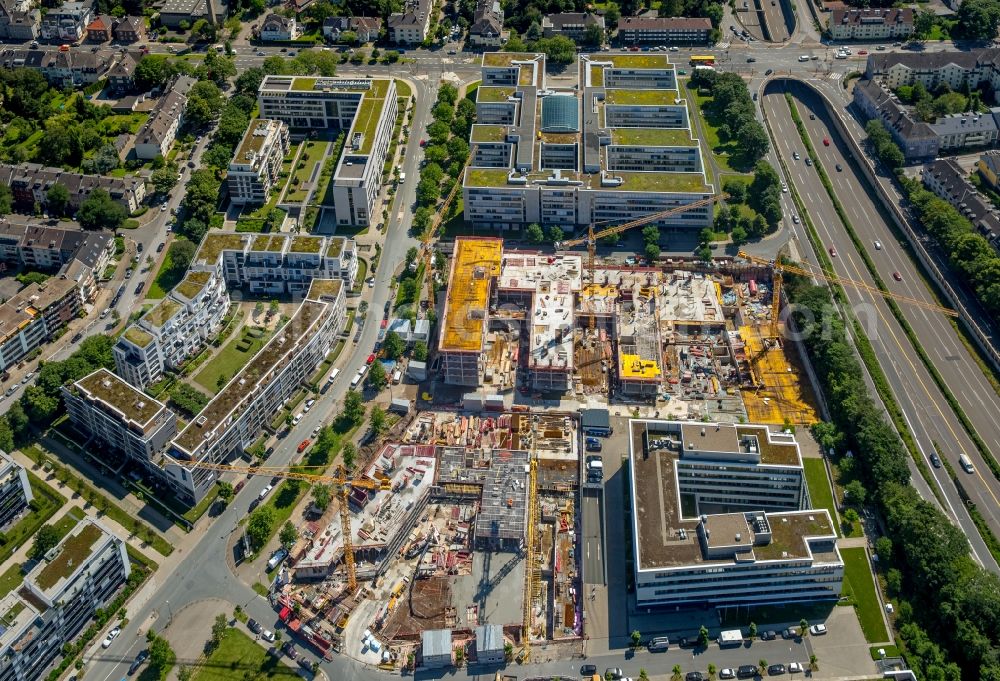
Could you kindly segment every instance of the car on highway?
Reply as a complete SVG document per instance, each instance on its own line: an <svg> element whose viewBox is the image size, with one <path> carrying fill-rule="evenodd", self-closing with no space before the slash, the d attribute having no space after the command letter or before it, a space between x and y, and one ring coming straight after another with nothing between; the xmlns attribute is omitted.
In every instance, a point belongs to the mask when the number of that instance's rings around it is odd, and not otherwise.
<svg viewBox="0 0 1000 681"><path fill-rule="evenodd" d="M797 215L793 215L792 218L793 223L795 224L799 224L800 221L798 216Z"/></svg>
<svg viewBox="0 0 1000 681"><path fill-rule="evenodd" d="M932 452L929 457L930 461L935 468L941 468L942 464L940 458L936 452Z"/></svg>
<svg viewBox="0 0 1000 681"><path fill-rule="evenodd" d="M876 250L880 250L882 249L882 245L880 241L880 240L875 239L877 240L874 240L873 244Z"/></svg>
<svg viewBox="0 0 1000 681"><path fill-rule="evenodd" d="M895 280L899 282L903 280L902 279L901 275L898 271L894 271L892 275Z"/></svg>
<svg viewBox="0 0 1000 681"><path fill-rule="evenodd" d="M783 193L787 193L788 191L788 187L786 182L782 181L781 185L782 187L782 191Z"/></svg>
<svg viewBox="0 0 1000 681"><path fill-rule="evenodd" d="M422 147L425 147L427 142L426 143L426 139L421 139L419 144L421 148Z"/></svg>
<svg viewBox="0 0 1000 681"><path fill-rule="evenodd" d="M767 69L764 75L767 76L771 75L773 73L773 69Z"/></svg>
<svg viewBox="0 0 1000 681"><path fill-rule="evenodd" d="M829 147L831 143L829 138L823 138L823 145Z"/></svg>
<svg viewBox="0 0 1000 681"><path fill-rule="evenodd" d="M583 664L580 669L580 674L584 676L591 676L597 673L597 669L596 665L590 664Z"/></svg>
<svg viewBox="0 0 1000 681"><path fill-rule="evenodd" d="M769 676L777 676L785 674L786 670L785 665L781 664L773 664L767 667L767 671Z"/></svg>
<svg viewBox="0 0 1000 681"><path fill-rule="evenodd" d="M841 163L840 165L839 163L835 165L835 168L837 172L842 172L843 169Z"/></svg>
<svg viewBox="0 0 1000 681"><path fill-rule="evenodd" d="M809 116L810 120L816 120L816 117L814 113L810 113Z"/></svg>
<svg viewBox="0 0 1000 681"><path fill-rule="evenodd" d="M736 673L735 669L731 668L724 668L719 671L719 679L736 679Z"/></svg>
<svg viewBox="0 0 1000 681"><path fill-rule="evenodd" d="M121 626L117 626L110 630L102 643L102 648L106 649L110 647L112 643L121 633Z"/></svg>
<svg viewBox="0 0 1000 681"><path fill-rule="evenodd" d="M263 51L258 51L257 54L257 56L266 56L266 53Z"/></svg>
<svg viewBox="0 0 1000 681"><path fill-rule="evenodd" d="M800 158L799 152L795 151L793 151L793 160L799 160Z"/></svg>
<svg viewBox="0 0 1000 681"><path fill-rule="evenodd" d="M161 205L161 207L160 211L163 212L167 211L168 209L168 205L165 203Z"/></svg>
<svg viewBox="0 0 1000 681"><path fill-rule="evenodd" d="M751 56L752 57L747 57L747 63L752 63L756 62L756 58Z"/></svg>
<svg viewBox="0 0 1000 681"><path fill-rule="evenodd" d="M297 452L300 453L304 452L306 448L308 448L311 443L311 440L307 438L300 443L297 448Z"/></svg>
<svg viewBox="0 0 1000 681"><path fill-rule="evenodd" d="M835 248L836 247L831 246L829 249L829 254L830 252L831 257L837 257L837 252Z"/></svg>
<svg viewBox="0 0 1000 681"><path fill-rule="evenodd" d="M812 161L811 157L807 157L805 160L805 165L811 167L812 165Z"/></svg>
<svg viewBox="0 0 1000 681"><path fill-rule="evenodd" d="M448 51L448 55L456 55L457 53L457 51L453 49L449 50Z"/></svg>
<svg viewBox="0 0 1000 681"><path fill-rule="evenodd" d="M144 649L139 652L131 664L128 671L129 676L133 675L143 663L149 657L149 653L148 649Z"/></svg>
<svg viewBox="0 0 1000 681"><path fill-rule="evenodd" d="M863 56L868 54L868 51L866 50L859 50L858 54Z"/></svg>

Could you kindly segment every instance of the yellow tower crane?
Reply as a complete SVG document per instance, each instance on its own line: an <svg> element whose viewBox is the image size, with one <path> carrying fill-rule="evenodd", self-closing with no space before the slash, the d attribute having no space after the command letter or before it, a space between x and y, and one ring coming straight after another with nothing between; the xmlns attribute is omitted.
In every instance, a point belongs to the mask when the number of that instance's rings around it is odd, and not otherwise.
<svg viewBox="0 0 1000 681"><path fill-rule="evenodd" d="M354 550L350 523L349 500L350 488L355 487L371 490L391 490L391 483L388 477L377 481L361 478L349 479L346 469L340 466L335 476L316 473L305 473L279 467L250 467L221 464L199 463L191 463L192 467L207 470L242 473L257 476L267 476L298 480L314 483L321 483L338 487L338 496L340 503L340 518L344 549L344 559L348 580L348 594L353 594L357 588Z"/></svg>

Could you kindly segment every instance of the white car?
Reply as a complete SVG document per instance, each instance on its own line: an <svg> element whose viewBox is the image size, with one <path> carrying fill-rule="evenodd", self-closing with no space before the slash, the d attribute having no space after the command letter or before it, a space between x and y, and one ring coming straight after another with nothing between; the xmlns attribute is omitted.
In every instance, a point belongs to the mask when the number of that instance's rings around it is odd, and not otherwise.
<svg viewBox="0 0 1000 681"><path fill-rule="evenodd" d="M803 668L801 664L797 662L791 662L788 666L788 671L790 674L803 672Z"/></svg>
<svg viewBox="0 0 1000 681"><path fill-rule="evenodd" d="M783 193L787 193L788 191L788 187L786 183L784 182L782 182L782 191Z"/></svg>
<svg viewBox="0 0 1000 681"><path fill-rule="evenodd" d="M311 398L311 399L307 400L304 407L304 412L308 412L314 404L316 400Z"/></svg>
<svg viewBox="0 0 1000 681"><path fill-rule="evenodd" d="M117 626L110 631L109 631L106 637L102 643L102 648L106 649L110 647L112 643L121 633L121 626Z"/></svg>
<svg viewBox="0 0 1000 681"><path fill-rule="evenodd" d="M876 250L880 250L882 249L882 245L880 241L879 240L875 240L874 242L874 246Z"/></svg>
<svg viewBox="0 0 1000 681"><path fill-rule="evenodd" d="M303 416L303 412L299 412L293 419L292 425L294 426L298 424L301 420Z"/></svg>
<svg viewBox="0 0 1000 681"><path fill-rule="evenodd" d="M166 212L164 211L168 210L168 205L165 203L161 205L161 212Z"/></svg>
<svg viewBox="0 0 1000 681"><path fill-rule="evenodd" d="M825 624L816 624L811 626L810 626L809 630L812 635L825 635L828 631Z"/></svg>
<svg viewBox="0 0 1000 681"><path fill-rule="evenodd" d="M733 679L737 677L736 671L732 668L723 668L719 673L719 679Z"/></svg>
<svg viewBox="0 0 1000 681"><path fill-rule="evenodd" d="M275 642L275 636L273 632L269 630L265 629L261 633L262 639L270 643Z"/></svg>

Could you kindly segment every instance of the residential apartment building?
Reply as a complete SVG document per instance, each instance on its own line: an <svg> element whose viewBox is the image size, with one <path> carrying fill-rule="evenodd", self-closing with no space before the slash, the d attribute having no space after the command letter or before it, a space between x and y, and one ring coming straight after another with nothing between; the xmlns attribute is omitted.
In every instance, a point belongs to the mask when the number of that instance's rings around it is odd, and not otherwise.
<svg viewBox="0 0 1000 681"><path fill-rule="evenodd" d="M110 371L102 368L83 378L62 387L66 410L74 427L89 440L86 444L91 450L122 455L162 479L162 454L177 431L177 416L162 403L129 384Z"/></svg>
<svg viewBox="0 0 1000 681"><path fill-rule="evenodd" d="M472 23L469 29L469 39L471 44L477 47L487 47L500 48L509 36L509 32L504 30L504 13L499 0L478 0L476 6Z"/></svg>
<svg viewBox="0 0 1000 681"><path fill-rule="evenodd" d="M213 25L220 26L224 23L228 13L228 3L223 0L166 0L162 5L159 11L161 24L172 29L178 29L182 20L192 25L200 19L204 19Z"/></svg>
<svg viewBox="0 0 1000 681"><path fill-rule="evenodd" d="M393 13L389 15L387 24L390 40L397 44L419 44L427 38L430 27L432 5L431 0L405 0L403 11Z"/></svg>
<svg viewBox="0 0 1000 681"><path fill-rule="evenodd" d="M74 43L82 39L93 15L92 3L87 0L81 1L64 2L60 7L51 8L42 18L40 30L42 37L47 40L61 41L69 43Z"/></svg>
<svg viewBox="0 0 1000 681"><path fill-rule="evenodd" d="M114 60L114 53L106 50L97 52L74 50L5 48L0 51L0 67L9 69L28 68L38 70L52 86L63 88L75 88L95 83L108 71Z"/></svg>
<svg viewBox="0 0 1000 681"><path fill-rule="evenodd" d="M40 10L34 7L30 0L1 0L0 5L0 40L23 41L35 40L39 35L41 17Z"/></svg>
<svg viewBox="0 0 1000 681"><path fill-rule="evenodd" d="M639 43L702 45L708 44L712 29L711 21L707 18L673 17L668 18L643 16L641 17L624 17L620 19L618 27L618 39L620 44L626 46Z"/></svg>
<svg viewBox="0 0 1000 681"><path fill-rule="evenodd" d="M994 146L998 140L998 126L994 116L1000 113L1000 108L992 110L996 113L983 114L976 112L958 113L940 117L934 122L928 124L939 140L939 151L944 152L960 153L964 150Z"/></svg>
<svg viewBox="0 0 1000 681"><path fill-rule="evenodd" d="M865 78L878 80L893 91L902 85L912 85L919 82L929 91L933 91L943 84L955 91L962 91L967 88L973 89L985 82L995 87L1000 84L1000 48L987 48L964 51L927 52L902 51L898 52L880 52L869 55L866 63Z"/></svg>
<svg viewBox="0 0 1000 681"><path fill-rule="evenodd" d="M810 509L798 445L791 434L770 432L767 426L635 420L630 420L629 474L634 544L636 596L638 607L670 606L723 607L738 605L826 601L834 602L840 597L844 568L836 543L837 533L827 509Z"/></svg>
<svg viewBox="0 0 1000 681"><path fill-rule="evenodd" d="M60 274L65 273L66 266L77 261L94 270L101 271L107 266L114 251L114 240L110 233L84 231L79 229L63 229L54 227L33 225L16 225L6 221L0 223L0 261L34 270L62 270ZM0 172L0 182L4 181L4 176Z"/></svg>
<svg viewBox="0 0 1000 681"><path fill-rule="evenodd" d="M306 295L315 279L335 279L343 281L348 290L353 287L358 270L358 260L355 241L346 238L287 234L249 234L211 231L204 239L195 259L195 267L212 270L230 286L239 287L253 294Z"/></svg>
<svg viewBox="0 0 1000 681"><path fill-rule="evenodd" d="M59 168L47 167L34 163L23 163L16 165L0 164L0 182L11 188L14 202L18 205L29 210L37 203L46 207L48 190L55 184L62 184L69 192L68 208L75 212L94 190L101 189L105 191L130 214L139 209L146 196L146 185L141 177L133 175L115 177L68 172Z"/></svg>
<svg viewBox="0 0 1000 681"><path fill-rule="evenodd" d="M25 468L14 461L7 453L0 450L0 532L6 532L16 521L20 519L34 497Z"/></svg>
<svg viewBox="0 0 1000 681"><path fill-rule="evenodd" d="M112 30L112 37L114 41L124 44L129 44L147 40L147 32L145 18L141 16L127 16L117 20L114 24Z"/></svg>
<svg viewBox="0 0 1000 681"><path fill-rule="evenodd" d="M271 13L266 16L261 25L259 35L261 40L266 41L291 41L296 39L301 33L301 29L296 21L294 17L287 17L275 13Z"/></svg>
<svg viewBox="0 0 1000 681"><path fill-rule="evenodd" d="M968 175L954 159L939 159L924 166L921 173L923 184L936 195L948 202L970 221L977 231L989 240L995 248L1000 248L1000 213L987 198L980 194L968 179ZM983 156L977 164L981 175L990 187L991 161L997 157L996 151Z"/></svg>
<svg viewBox="0 0 1000 681"><path fill-rule="evenodd" d="M606 28L604 16L588 12L582 13L568 12L545 15L542 20L542 28L544 37L564 36L578 42L584 39L588 28L595 25L600 29L603 37Z"/></svg>
<svg viewBox="0 0 1000 681"><path fill-rule="evenodd" d="M135 87L135 70L141 55L134 56L130 53L124 52L107 74L108 86L112 92L119 95L123 95L132 91Z"/></svg>
<svg viewBox="0 0 1000 681"><path fill-rule="evenodd" d="M359 43L373 42L379 39L382 27L382 20L377 17L327 17L323 23L322 31L325 38L329 41L335 42L340 40L343 33L349 31L354 33Z"/></svg>
<svg viewBox="0 0 1000 681"><path fill-rule="evenodd" d="M910 8L869 8L859 9L851 8L849 9L836 9L831 12L829 23L829 31L833 40L845 41L854 40L902 40L914 34L914 10Z"/></svg>
<svg viewBox="0 0 1000 681"><path fill-rule="evenodd" d="M177 77L165 88L165 92L161 97L147 119L138 130L135 139L134 148L137 159L152 160L158 156L167 157L183 119L183 115L187 102L187 95L195 81L192 77L182 75Z"/></svg>
<svg viewBox="0 0 1000 681"><path fill-rule="evenodd" d="M478 227L499 230L519 229L528 224L557 225L571 230L584 225L632 219L713 197L716 191L706 178L699 141L693 136L685 102L679 95L675 71L665 54L616 54L582 55L578 65L579 89L559 92L546 86L544 55L509 53L488 53L483 56L483 83L477 92L477 122L470 135L471 160L463 180L464 218ZM687 230L708 227L712 221L712 205L705 205L657 222L661 228Z"/></svg>
<svg viewBox="0 0 1000 681"><path fill-rule="evenodd" d="M195 504L203 498L217 478L217 473L192 466L192 462L224 463L231 460L253 444L288 399L306 383L333 347L346 319L345 285L342 281L317 279L293 316L249 362L172 441L168 454L167 472L176 482L180 498L186 503Z"/></svg>
<svg viewBox="0 0 1000 681"><path fill-rule="evenodd" d="M189 357L202 349L207 341L218 332L231 302L224 282L214 269L193 269L188 271L184 279L157 304L143 315L120 336L113 350L118 374L127 381L140 389L159 378L164 368L177 368Z"/></svg>
<svg viewBox="0 0 1000 681"><path fill-rule="evenodd" d="M881 120L901 149L907 162L933 158L939 154L941 140L929 124L915 120L897 98L879 82L869 79L861 79L854 86L854 102L867 119L877 118Z"/></svg>
<svg viewBox="0 0 1000 681"><path fill-rule="evenodd" d="M990 151L981 155L979 160L976 163L976 168L984 182L995 191L1000 189L1000 151Z"/></svg>
<svg viewBox="0 0 1000 681"><path fill-rule="evenodd" d="M114 17L104 14L100 14L95 16L92 20L86 27L86 37L88 42L102 43L109 42L112 38L112 31L115 21Z"/></svg>
<svg viewBox="0 0 1000 681"><path fill-rule="evenodd" d="M93 618L98 610L109 606L128 579L131 570L125 542L94 519L86 518L81 521L0 600L4 626L0 631L0 679L11 681L42 678L62 654L64 645L73 641Z"/></svg>
<svg viewBox="0 0 1000 681"><path fill-rule="evenodd" d="M377 221L376 206L381 188L385 162L397 115L397 100L395 83L392 79L370 78L330 78L268 75L261 84L258 98L261 117L283 121L292 129L338 129L346 131L345 148L330 181L336 225L369 225Z"/></svg>
<svg viewBox="0 0 1000 681"><path fill-rule="evenodd" d="M227 181L232 203L237 205L266 203L271 189L277 184L284 156L289 150L288 126L281 121L268 119L257 119L252 121L236 150L228 169Z"/></svg>
<svg viewBox="0 0 1000 681"><path fill-rule="evenodd" d="M21 361L43 344L53 339L55 335L80 313L84 301L81 288L74 279L59 277L52 277L41 284L30 284L0 305L0 370L5 370Z"/></svg>

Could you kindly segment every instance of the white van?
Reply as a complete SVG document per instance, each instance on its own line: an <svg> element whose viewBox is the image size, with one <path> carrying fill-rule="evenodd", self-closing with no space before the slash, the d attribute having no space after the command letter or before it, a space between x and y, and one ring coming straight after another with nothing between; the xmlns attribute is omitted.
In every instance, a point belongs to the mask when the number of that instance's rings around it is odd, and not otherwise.
<svg viewBox="0 0 1000 681"><path fill-rule="evenodd" d="M975 470L974 466L971 460L965 453L959 455L959 462L962 468L966 473L973 474Z"/></svg>
<svg viewBox="0 0 1000 681"><path fill-rule="evenodd" d="M365 372L364 368L358 370L358 372L352 380L351 383L351 389L356 389L364 378Z"/></svg>
<svg viewBox="0 0 1000 681"><path fill-rule="evenodd" d="M329 376L328 380L332 382L336 379L340 372L340 368L334 368L330 375Z"/></svg>
<svg viewBox="0 0 1000 681"><path fill-rule="evenodd" d="M259 495L258 499L262 502L273 489L273 485L268 485L263 489Z"/></svg>
<svg viewBox="0 0 1000 681"><path fill-rule="evenodd" d="M392 379L392 384L399 384L402 374L401 370L397 369L393 372Z"/></svg>
<svg viewBox="0 0 1000 681"><path fill-rule="evenodd" d="M399 175L399 184L404 184L405 182L406 177L406 173L402 171Z"/></svg>

